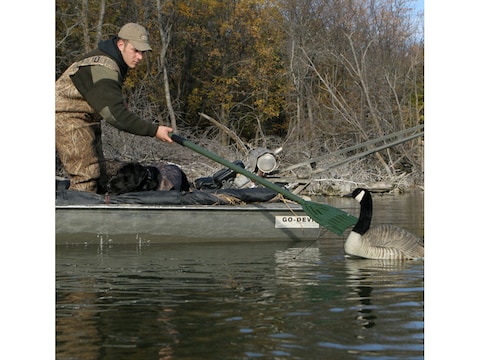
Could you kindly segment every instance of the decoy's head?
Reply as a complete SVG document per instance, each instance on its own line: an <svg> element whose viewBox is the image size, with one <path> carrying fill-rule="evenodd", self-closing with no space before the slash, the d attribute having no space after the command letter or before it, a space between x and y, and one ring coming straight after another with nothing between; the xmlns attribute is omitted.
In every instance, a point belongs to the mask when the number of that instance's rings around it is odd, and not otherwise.
<svg viewBox="0 0 480 360"><path fill-rule="evenodd" d="M368 190L363 188L357 188L350 194L345 196L347 197L351 197L353 198L360 203L365 196L368 192Z"/></svg>

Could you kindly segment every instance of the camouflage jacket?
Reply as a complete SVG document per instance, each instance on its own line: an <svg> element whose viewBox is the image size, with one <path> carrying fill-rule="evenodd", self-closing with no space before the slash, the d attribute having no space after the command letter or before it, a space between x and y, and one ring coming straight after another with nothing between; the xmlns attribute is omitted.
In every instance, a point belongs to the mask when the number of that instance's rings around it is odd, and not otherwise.
<svg viewBox="0 0 480 360"><path fill-rule="evenodd" d="M128 68L116 46L116 38L99 42L99 47L72 64L56 81L55 88L56 112L75 112L86 113L90 119L97 121L104 119L110 124L117 128L134 134L155 137L158 125L145 120L127 109L123 97L122 88Z"/></svg>

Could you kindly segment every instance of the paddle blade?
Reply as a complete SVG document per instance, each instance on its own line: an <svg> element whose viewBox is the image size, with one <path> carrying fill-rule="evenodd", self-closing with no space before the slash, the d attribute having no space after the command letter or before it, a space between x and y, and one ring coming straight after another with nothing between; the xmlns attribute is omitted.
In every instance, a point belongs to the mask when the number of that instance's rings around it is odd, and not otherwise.
<svg viewBox="0 0 480 360"><path fill-rule="evenodd" d="M330 231L338 235L342 235L345 230L356 223L358 219L354 216L350 215L342 210L325 204L322 204L309 201L302 202L302 206L306 214L308 215L315 221Z"/></svg>

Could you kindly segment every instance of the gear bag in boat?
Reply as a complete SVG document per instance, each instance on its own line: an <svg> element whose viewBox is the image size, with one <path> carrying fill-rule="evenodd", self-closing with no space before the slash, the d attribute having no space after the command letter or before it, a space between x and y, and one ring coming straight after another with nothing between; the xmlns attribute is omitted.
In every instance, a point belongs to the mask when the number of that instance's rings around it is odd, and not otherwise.
<svg viewBox="0 0 480 360"><path fill-rule="evenodd" d="M195 188L200 190L209 189L232 188L233 182L237 174L236 172L228 168L223 168L215 173L209 177L200 177L194 181ZM239 160L235 160L234 164L243 168L246 168L243 162Z"/></svg>

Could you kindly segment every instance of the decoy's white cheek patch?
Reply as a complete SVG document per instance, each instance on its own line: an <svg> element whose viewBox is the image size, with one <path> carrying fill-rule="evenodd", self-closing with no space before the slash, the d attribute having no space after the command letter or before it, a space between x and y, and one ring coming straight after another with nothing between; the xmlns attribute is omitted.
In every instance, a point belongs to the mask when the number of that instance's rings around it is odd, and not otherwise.
<svg viewBox="0 0 480 360"><path fill-rule="evenodd" d="M356 201L361 202L365 194L365 192L363 189L355 198Z"/></svg>

